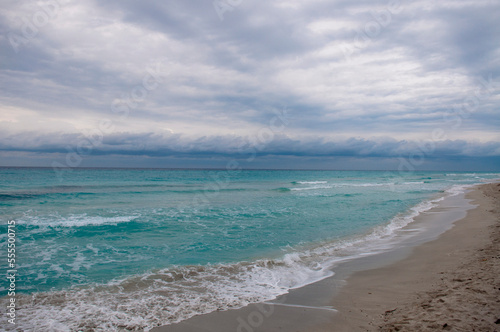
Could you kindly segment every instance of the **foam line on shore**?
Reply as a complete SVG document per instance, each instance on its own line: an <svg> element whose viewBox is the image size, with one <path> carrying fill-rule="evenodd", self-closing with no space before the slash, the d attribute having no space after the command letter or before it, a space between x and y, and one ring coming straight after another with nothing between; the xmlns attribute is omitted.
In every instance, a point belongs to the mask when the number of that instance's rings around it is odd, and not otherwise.
<svg viewBox="0 0 500 332"><path fill-rule="evenodd" d="M453 223L465 216L467 210L474 207L468 204L464 196L464 190L476 190L468 186L459 186L447 191L444 196L435 198L427 202L425 209L417 209L408 222L392 231L398 230L398 234L392 243L380 246L378 250L370 252L362 252L341 258L335 258L336 264L333 268L334 273L341 269L350 269L353 264L364 264L371 261L364 268L372 268L378 264L382 265L388 262L378 258L385 255L390 256L392 252L399 251L398 242L400 246L414 245L420 245L437 237L451 227ZM311 309L324 308L329 308L333 314L340 309L335 305L324 303L320 305L309 305L308 303L316 301L313 297L314 289L320 288L326 285L337 287L344 282L340 279L346 276L345 272L332 276L324 280L318 280L302 287L290 291L285 302L279 303L280 307ZM216 313L218 319L230 320L241 313L251 310L243 308L222 313ZM153 331L182 331L185 322L181 323ZM212 321L212 313L195 318L196 323L204 321L203 316L208 321ZM290 319L295 322L294 328L298 331L305 331L298 328L305 325L291 317ZM437 220L441 225L429 225L426 219ZM330 294L332 290L325 289L323 293ZM371 296L368 290L363 296ZM192 320L187 320L185 324L191 324ZM274 301L268 301L267 304L273 304ZM426 215L422 212L432 212ZM321 289L315 293L321 293ZM224 328L218 331L226 331ZM417 224L413 222L418 219ZM392 259L402 259L402 257ZM270 322L264 324L274 324ZM273 331L270 327L268 331ZM438 217L439 219L432 219Z"/></svg>

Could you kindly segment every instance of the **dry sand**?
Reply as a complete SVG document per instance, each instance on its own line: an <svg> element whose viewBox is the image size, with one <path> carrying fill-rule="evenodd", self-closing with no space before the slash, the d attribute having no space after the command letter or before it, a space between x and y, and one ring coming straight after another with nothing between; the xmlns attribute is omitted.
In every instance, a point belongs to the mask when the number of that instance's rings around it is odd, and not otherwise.
<svg viewBox="0 0 500 332"><path fill-rule="evenodd" d="M489 184L478 187L467 195L477 207L468 211L467 216L456 222L454 227L443 234L437 239L417 246L400 261L380 263L374 268L369 266L376 258L361 260L362 269L343 280L346 276L338 275L293 291L271 304L253 304L241 309L218 312L194 317L180 323L153 329L154 332L194 332L198 331L215 332L267 332L282 331L289 332L388 331L500 331L500 184ZM453 213L443 208L437 208L432 213L442 215Z"/></svg>

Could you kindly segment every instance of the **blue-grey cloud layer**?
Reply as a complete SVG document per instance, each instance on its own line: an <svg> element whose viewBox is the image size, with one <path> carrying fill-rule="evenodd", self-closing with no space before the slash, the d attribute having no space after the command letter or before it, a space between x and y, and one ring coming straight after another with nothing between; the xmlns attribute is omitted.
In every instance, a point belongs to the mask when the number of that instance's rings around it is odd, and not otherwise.
<svg viewBox="0 0 500 332"><path fill-rule="evenodd" d="M236 5L224 13L218 13L211 1L171 1L167 2L45 0L37 3L8 0L0 16L0 131L0 150L7 159L17 152L49 160L51 155L63 154L83 143L86 132L98 132L103 138L87 151L86 158L110 155L161 157L170 156L198 158L235 157L256 149L260 157L285 156L303 158L326 157L395 158L419 153L421 142L432 142L426 158L486 158L487 162L497 162L499 155L500 28L496 22L500 14L500 4L495 1L320 1L228 2ZM287 113L285 121L275 119L285 108ZM112 129L102 130L102 122L111 123Z"/></svg>

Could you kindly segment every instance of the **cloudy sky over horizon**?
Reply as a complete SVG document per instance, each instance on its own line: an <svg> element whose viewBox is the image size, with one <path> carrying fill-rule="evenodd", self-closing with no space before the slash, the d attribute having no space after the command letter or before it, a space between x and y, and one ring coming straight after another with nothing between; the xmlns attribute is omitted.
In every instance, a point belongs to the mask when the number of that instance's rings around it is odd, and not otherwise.
<svg viewBox="0 0 500 332"><path fill-rule="evenodd" d="M48 0L34 1L5 0L0 15L0 166L95 166L170 167L223 167L232 159L249 168L435 169L500 170L500 25L500 4L497 0L337 1L330 0L257 2L245 0L147 1L89 1Z"/></svg>

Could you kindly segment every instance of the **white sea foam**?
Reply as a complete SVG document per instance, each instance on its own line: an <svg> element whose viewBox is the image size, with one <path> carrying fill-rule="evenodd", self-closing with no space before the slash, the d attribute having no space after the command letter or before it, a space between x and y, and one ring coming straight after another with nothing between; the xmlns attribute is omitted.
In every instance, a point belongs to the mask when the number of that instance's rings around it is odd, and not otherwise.
<svg viewBox="0 0 500 332"><path fill-rule="evenodd" d="M455 177L459 176L473 178L481 178L495 176L500 176L500 173L458 173L448 173L444 175L447 176L451 176Z"/></svg>
<svg viewBox="0 0 500 332"><path fill-rule="evenodd" d="M393 185L393 183L392 183L386 182L388 183L338 183L332 185L335 187L380 187Z"/></svg>
<svg viewBox="0 0 500 332"><path fill-rule="evenodd" d="M115 225L119 223L128 222L132 221L138 218L140 216L115 216L111 217L89 216L86 214L79 214L77 215L71 215L64 217L57 215L49 217L41 217L30 215L25 215L25 217L17 221L18 224L34 225L44 227L73 227L94 226L110 224L111 225Z"/></svg>
<svg viewBox="0 0 500 332"><path fill-rule="evenodd" d="M93 251L94 254L97 255L99 254L99 249L94 247L92 243L88 243L90 244L87 244L86 248L92 251Z"/></svg>
<svg viewBox="0 0 500 332"><path fill-rule="evenodd" d="M375 187L386 186L390 184L388 183L362 183L356 184L358 183L354 183L352 184L343 184L343 186L361 187Z"/></svg>
<svg viewBox="0 0 500 332"><path fill-rule="evenodd" d="M329 182L325 181L298 181L295 183L302 184L325 184Z"/></svg>
<svg viewBox="0 0 500 332"><path fill-rule="evenodd" d="M292 254L280 260L262 260L226 265L179 267L162 270L127 279L111 282L106 285L97 285L83 289L75 288L68 290L42 293L18 297L17 327L26 330L63 331L73 331L90 329L94 331L147 330L158 325L178 322L198 314L211 312L217 310L241 307L254 302L269 300L287 292L291 288L298 287L309 282L312 278L319 279L333 273L316 265L311 267L298 255ZM8 327L5 317L0 317L0 323Z"/></svg>
<svg viewBox="0 0 500 332"><path fill-rule="evenodd" d="M314 182L298 182L296 183L311 184L317 184L309 187L294 187L289 190L296 191L314 190L323 189L327 189L347 187L378 187L394 185L393 183L330 183L326 185L327 181L318 181Z"/></svg>
<svg viewBox="0 0 500 332"><path fill-rule="evenodd" d="M456 196L464 193L468 190L467 189L474 187L476 185L471 184L468 184L466 185L455 185L445 191L449 196Z"/></svg>
<svg viewBox="0 0 500 332"><path fill-rule="evenodd" d="M296 191L302 191L311 190L326 189L330 189L334 187L329 185L325 186L318 185L316 186L309 187L297 188L292 188L289 190Z"/></svg>

